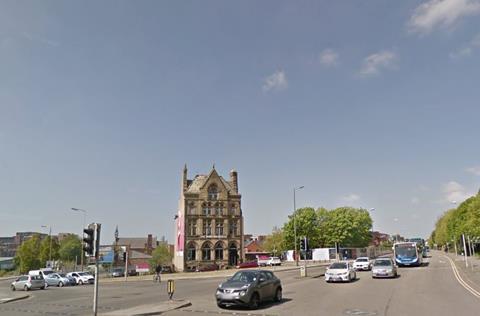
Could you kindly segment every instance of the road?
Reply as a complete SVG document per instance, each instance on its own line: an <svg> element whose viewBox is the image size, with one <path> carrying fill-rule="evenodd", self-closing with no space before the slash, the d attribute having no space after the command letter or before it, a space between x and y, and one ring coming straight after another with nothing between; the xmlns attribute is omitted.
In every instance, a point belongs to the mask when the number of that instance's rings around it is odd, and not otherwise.
<svg viewBox="0 0 480 316"><path fill-rule="evenodd" d="M358 272L358 281L348 284L328 284L320 277L299 278L298 271L277 272L282 281L284 289L284 302L277 304L270 303L255 311L249 311L241 308L220 309L216 306L213 296L214 291L222 279L216 278L177 281L175 297L187 299L192 302L192 306L168 313L171 316L184 315L191 316L227 314L276 315L372 315L398 316L409 315L477 315L480 308L480 300L465 289L456 279L449 262L441 253L433 253L428 265L416 268L403 268L399 269L400 277L396 279L373 280L368 272ZM32 291L30 299L0 305L0 315L90 315L92 286L79 286L68 288L53 288L43 291ZM165 282L159 285L143 280L142 282L112 283L101 285L100 294L99 313L144 304L167 299ZM319 276L323 271L320 267L310 269L311 276ZM7 286L4 281L0 286Z"/></svg>

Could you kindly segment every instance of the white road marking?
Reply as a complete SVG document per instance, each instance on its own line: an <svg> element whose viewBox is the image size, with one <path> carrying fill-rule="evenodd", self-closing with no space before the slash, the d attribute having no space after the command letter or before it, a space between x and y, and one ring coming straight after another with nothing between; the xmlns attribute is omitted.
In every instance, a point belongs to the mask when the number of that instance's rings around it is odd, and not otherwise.
<svg viewBox="0 0 480 316"><path fill-rule="evenodd" d="M462 279L454 262L449 257L445 256L443 257L447 258L450 262L451 266L455 277L460 284L473 295L478 298L480 298L480 292L479 292L471 287L471 286Z"/></svg>

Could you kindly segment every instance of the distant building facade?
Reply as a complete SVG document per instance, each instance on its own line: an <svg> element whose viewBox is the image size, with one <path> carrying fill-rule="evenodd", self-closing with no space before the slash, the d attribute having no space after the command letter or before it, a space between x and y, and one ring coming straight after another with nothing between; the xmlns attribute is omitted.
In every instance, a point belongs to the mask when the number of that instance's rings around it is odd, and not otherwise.
<svg viewBox="0 0 480 316"><path fill-rule="evenodd" d="M187 168L185 165L182 178L178 213L176 217L176 234L174 264L177 271L193 270L201 266L211 264L217 264L222 267L235 266L244 260L244 224L241 203L241 195L238 189L238 175L235 170L231 170L229 182L220 176L213 167L208 175L197 175L191 181L187 177Z"/></svg>
<svg viewBox="0 0 480 316"><path fill-rule="evenodd" d="M35 235L37 235L40 237L41 241L49 235L36 232L16 232L15 236L9 237L0 237L0 257L15 257L18 247L25 241L29 239Z"/></svg>

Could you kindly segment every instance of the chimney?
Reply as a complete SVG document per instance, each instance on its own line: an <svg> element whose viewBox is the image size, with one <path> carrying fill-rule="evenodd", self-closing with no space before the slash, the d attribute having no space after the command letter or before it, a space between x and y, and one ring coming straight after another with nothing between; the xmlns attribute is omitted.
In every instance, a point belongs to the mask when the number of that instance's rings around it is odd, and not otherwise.
<svg viewBox="0 0 480 316"><path fill-rule="evenodd" d="M185 164L184 166L182 180L182 192L185 192L187 189L187 165Z"/></svg>
<svg viewBox="0 0 480 316"><path fill-rule="evenodd" d="M236 170L234 169L233 168L230 172L230 182L232 183L234 192L237 193L238 193L238 175Z"/></svg>
<svg viewBox="0 0 480 316"><path fill-rule="evenodd" d="M150 254L152 253L153 247L152 242L153 244L152 234L148 234L147 239L147 253Z"/></svg>

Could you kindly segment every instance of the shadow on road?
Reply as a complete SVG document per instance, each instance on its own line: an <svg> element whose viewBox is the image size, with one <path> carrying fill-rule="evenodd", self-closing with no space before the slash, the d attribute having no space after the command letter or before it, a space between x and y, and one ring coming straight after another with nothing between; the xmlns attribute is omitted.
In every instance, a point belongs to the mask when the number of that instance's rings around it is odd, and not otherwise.
<svg viewBox="0 0 480 316"><path fill-rule="evenodd" d="M274 306L281 305L288 302L292 301L292 299L290 298L283 298L282 301L278 302L272 302L274 301L269 302L265 302L260 305L257 309L258 310L266 309ZM222 309L230 310L247 311L251 311L251 309L249 307L245 306L227 306L229 307L225 307Z"/></svg>

